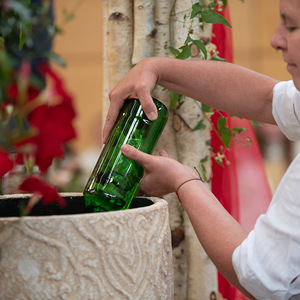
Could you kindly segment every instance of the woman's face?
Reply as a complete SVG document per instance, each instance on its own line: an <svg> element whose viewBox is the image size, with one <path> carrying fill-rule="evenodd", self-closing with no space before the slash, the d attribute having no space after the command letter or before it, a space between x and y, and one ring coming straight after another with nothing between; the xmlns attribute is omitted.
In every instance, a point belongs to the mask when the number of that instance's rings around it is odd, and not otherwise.
<svg viewBox="0 0 300 300"><path fill-rule="evenodd" d="M272 38L271 43L272 47L278 50L281 50L283 55L283 59L287 64L287 71L292 75L294 83L297 89L300 90L300 0L280 0L280 19Z"/></svg>

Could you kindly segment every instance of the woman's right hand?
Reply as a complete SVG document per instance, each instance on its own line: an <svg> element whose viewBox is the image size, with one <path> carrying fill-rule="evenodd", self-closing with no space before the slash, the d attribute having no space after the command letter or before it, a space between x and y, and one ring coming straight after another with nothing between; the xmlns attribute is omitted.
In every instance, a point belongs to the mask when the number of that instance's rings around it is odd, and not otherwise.
<svg viewBox="0 0 300 300"><path fill-rule="evenodd" d="M129 98L135 98L140 100L143 109L147 116L151 120L155 120L157 117L157 109L152 99L151 94L152 90L156 84L158 79L158 75L156 71L154 63L155 59L149 58L140 62L132 68L117 86L112 89L109 95L110 101L110 105L106 119L103 131L103 139L105 143L112 128L118 116L120 110L123 105L124 101Z"/></svg>

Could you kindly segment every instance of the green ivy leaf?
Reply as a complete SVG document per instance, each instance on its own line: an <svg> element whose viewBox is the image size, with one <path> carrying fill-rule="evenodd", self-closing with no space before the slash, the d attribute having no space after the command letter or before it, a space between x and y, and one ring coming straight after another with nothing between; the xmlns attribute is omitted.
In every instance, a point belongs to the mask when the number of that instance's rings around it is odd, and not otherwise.
<svg viewBox="0 0 300 300"><path fill-rule="evenodd" d="M205 59L207 59L207 51L205 46L203 42L204 41L198 40L193 40L193 43L201 50L204 55Z"/></svg>
<svg viewBox="0 0 300 300"><path fill-rule="evenodd" d="M220 134L222 132L226 125L227 120L226 119L226 118L221 116L220 118L219 116L217 123L218 133Z"/></svg>
<svg viewBox="0 0 300 300"><path fill-rule="evenodd" d="M180 50L181 48L181 52L176 56L176 58L184 60L190 57L191 55L191 50L189 46L187 45L185 45L179 48Z"/></svg>
<svg viewBox="0 0 300 300"><path fill-rule="evenodd" d="M201 119L198 123L193 129L193 131L199 130L203 130L206 129L207 125L206 127L206 124L203 123L203 119Z"/></svg>
<svg viewBox="0 0 300 300"><path fill-rule="evenodd" d="M206 157L200 160L200 164L202 171L202 175L204 183L205 182L207 181L207 171L205 166L205 162L207 162L208 158Z"/></svg>
<svg viewBox="0 0 300 300"><path fill-rule="evenodd" d="M182 97L182 95L174 92L172 91L170 91L170 109L169 107L170 111L175 105L175 104L180 103L180 101Z"/></svg>
<svg viewBox="0 0 300 300"><path fill-rule="evenodd" d="M256 121L250 121L250 124L261 127L263 127L261 123Z"/></svg>
<svg viewBox="0 0 300 300"><path fill-rule="evenodd" d="M195 18L198 14L200 14L202 10L202 6L197 2L198 3L193 4L192 8L191 17L190 17L191 19Z"/></svg>
<svg viewBox="0 0 300 300"><path fill-rule="evenodd" d="M211 107L207 105L202 103L201 105L202 107L202 111L205 113L209 113L213 110L212 109Z"/></svg>
<svg viewBox="0 0 300 300"><path fill-rule="evenodd" d="M211 55L211 60L214 61L224 61L225 63L226 59L222 58L217 55L213 55L212 57Z"/></svg>
<svg viewBox="0 0 300 300"><path fill-rule="evenodd" d="M239 134L247 129L243 128L232 128L233 132L235 133L239 133Z"/></svg>
<svg viewBox="0 0 300 300"><path fill-rule="evenodd" d="M253 140L249 137L247 137L246 139L246 143L247 142L251 144L253 144Z"/></svg>
<svg viewBox="0 0 300 300"><path fill-rule="evenodd" d="M174 55L176 55L176 56L180 54L180 51L174 47L172 46L167 47L169 48L170 52Z"/></svg>
<svg viewBox="0 0 300 300"><path fill-rule="evenodd" d="M223 161L216 157L215 158L216 164L217 162L220 166L224 167Z"/></svg>
<svg viewBox="0 0 300 300"><path fill-rule="evenodd" d="M189 33L184 43L184 45L188 45L190 43L195 41L190 37Z"/></svg>
<svg viewBox="0 0 300 300"><path fill-rule="evenodd" d="M227 127L223 129L221 133L221 139L226 148L229 148L232 137L232 130L231 132L230 128Z"/></svg>
<svg viewBox="0 0 300 300"><path fill-rule="evenodd" d="M202 11L200 14L202 18L205 23L220 24L222 24L229 27L232 27L229 23L223 16L216 12L211 10L205 10L207 11Z"/></svg>

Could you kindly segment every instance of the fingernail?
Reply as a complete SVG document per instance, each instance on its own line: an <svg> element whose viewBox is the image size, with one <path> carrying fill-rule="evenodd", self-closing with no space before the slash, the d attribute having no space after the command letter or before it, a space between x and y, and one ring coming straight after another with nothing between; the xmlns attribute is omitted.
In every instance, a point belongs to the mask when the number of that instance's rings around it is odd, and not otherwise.
<svg viewBox="0 0 300 300"><path fill-rule="evenodd" d="M129 152L129 148L128 145L122 145L121 147L121 151L122 153L126 153Z"/></svg>
<svg viewBox="0 0 300 300"><path fill-rule="evenodd" d="M155 112L151 112L150 114L149 112L149 119L152 121L156 119L157 117L156 113Z"/></svg>

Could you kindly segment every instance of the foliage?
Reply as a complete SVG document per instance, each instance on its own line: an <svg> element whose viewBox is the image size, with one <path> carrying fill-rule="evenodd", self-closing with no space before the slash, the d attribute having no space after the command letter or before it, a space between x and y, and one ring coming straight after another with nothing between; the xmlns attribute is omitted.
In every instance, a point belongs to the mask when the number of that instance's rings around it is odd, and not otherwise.
<svg viewBox="0 0 300 300"><path fill-rule="evenodd" d="M202 31L205 23L214 24L221 24L225 26L232 27L229 23L219 12L223 10L227 5L227 1L218 1L211 1L207 4L201 4L201 1L193 4L190 13L184 15L183 26L188 27L188 33L183 45L177 49L172 45L168 48L173 56L178 59L188 59L192 56L191 49L192 45L196 45L199 50L199 58L201 59L219 61L224 61L226 60L220 57L215 45L201 40L194 40L189 33L193 33L192 25L196 18L198 23ZM225 160L225 164L229 165L230 163L226 158L225 153L230 147L233 141L236 143L246 143L247 146L250 146L252 142L250 138L246 137L244 140L240 140L237 136L246 130L245 128L230 128L228 125L228 116L219 111L214 110L210 107L202 103L202 110L204 117L209 122L212 129L220 139L222 143L221 149L211 149L212 155L217 163L223 166ZM183 100L183 96L171 91L170 92L171 99L170 104L170 110L181 106ZM203 119L201 119L193 130L203 130L207 127ZM216 129L210 120L210 116L215 113L219 115ZM207 161L207 157L201 160L200 165L202 169L204 180L206 177L205 162ZM253 122L253 124L258 125L258 123ZM173 7L174 8L176 1L175 0ZM170 14L172 16L172 10Z"/></svg>
<svg viewBox="0 0 300 300"><path fill-rule="evenodd" d="M52 12L52 5L51 1L9 0L0 0L0 83L0 178L4 176L17 165L24 165L26 170L24 181L20 185L18 191L33 193L32 201L26 209L28 213L31 205L42 197L42 201L47 204L56 201L61 205L65 205L63 199L58 195L57 191L44 180L47 171L56 157L63 158L65 144L76 136L72 123L75 117L72 95L66 90L60 76L50 67L49 59L64 66L63 60L51 51L51 44L54 36L62 31L53 23ZM37 168L39 174L34 174Z"/></svg>

